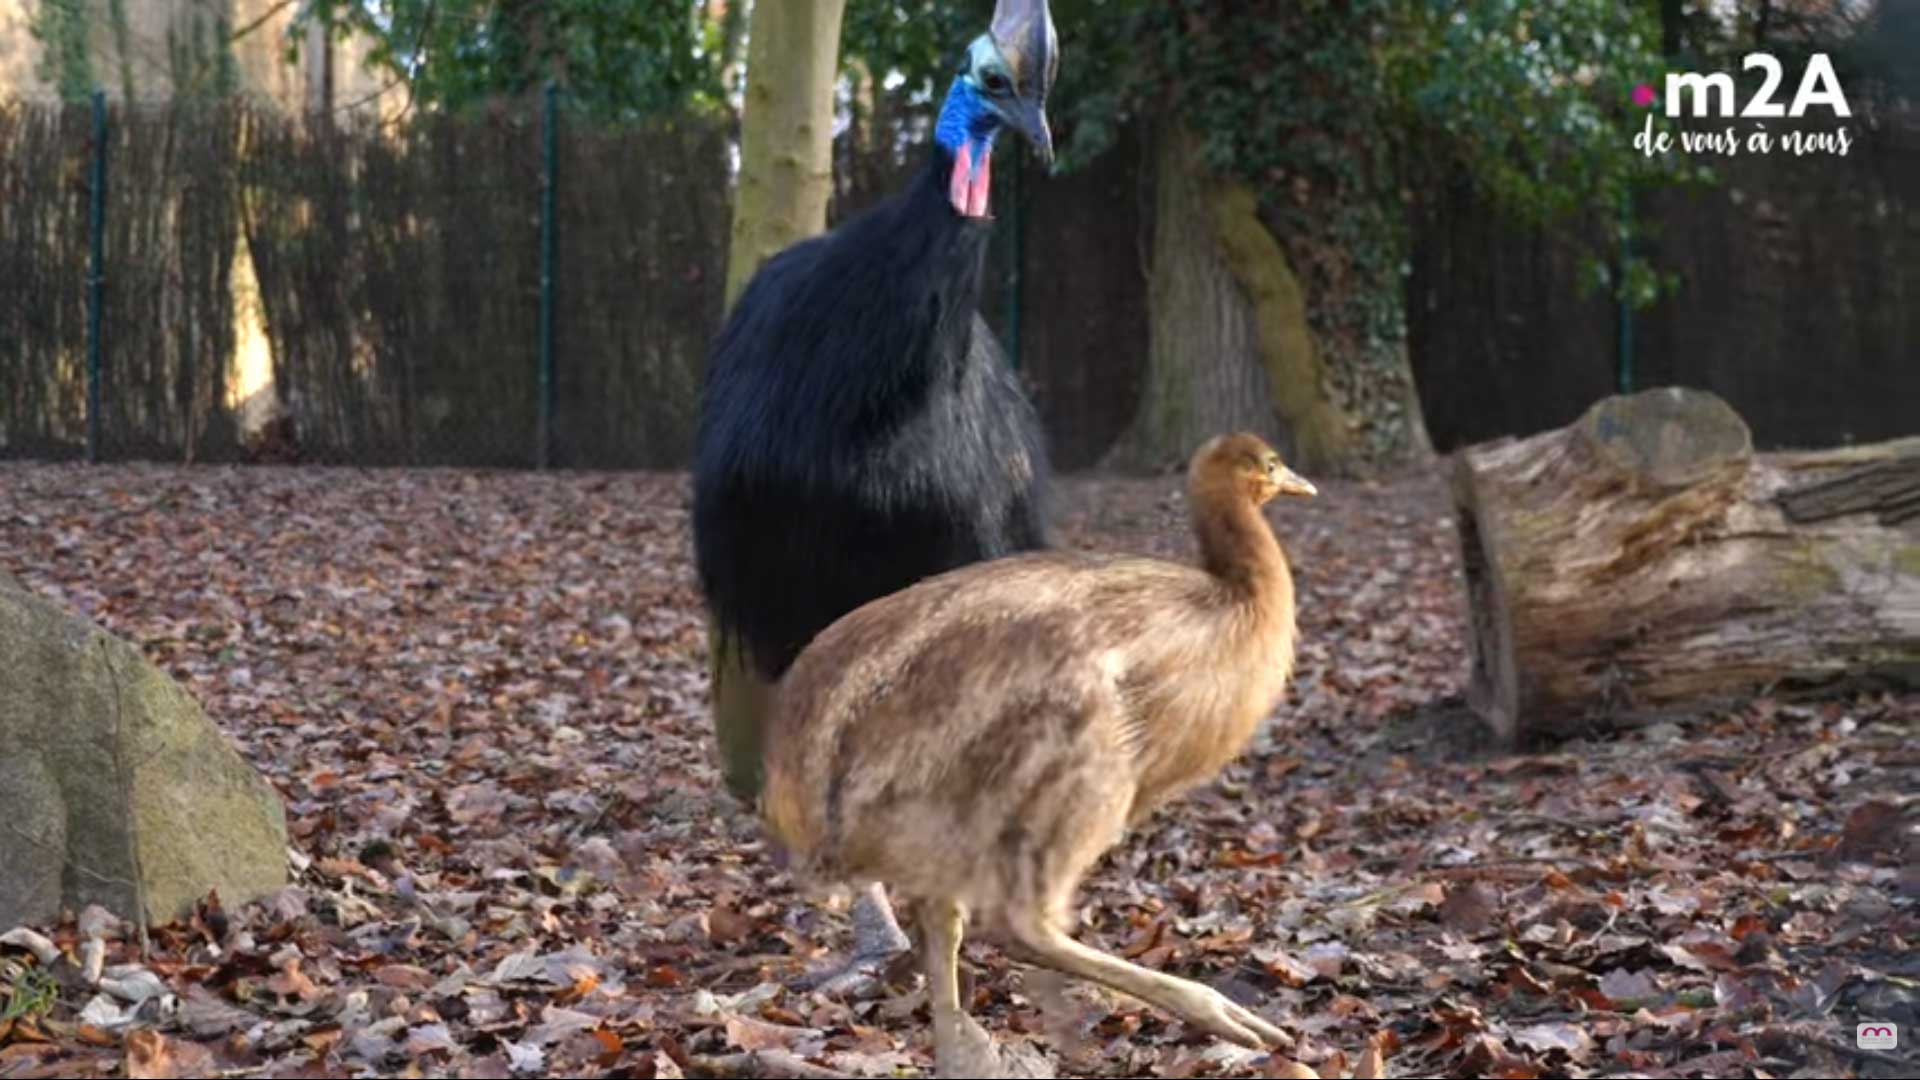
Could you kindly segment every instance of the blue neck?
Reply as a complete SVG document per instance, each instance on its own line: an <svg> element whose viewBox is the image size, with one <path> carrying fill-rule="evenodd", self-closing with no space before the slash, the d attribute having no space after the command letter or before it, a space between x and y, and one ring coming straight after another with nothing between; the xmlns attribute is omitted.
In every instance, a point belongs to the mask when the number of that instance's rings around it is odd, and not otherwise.
<svg viewBox="0 0 1920 1080"><path fill-rule="evenodd" d="M955 77L937 121L935 133L936 141L950 153L957 155L962 144L969 144L971 160L978 161L984 151L990 148L1002 122L969 80L963 77Z"/></svg>

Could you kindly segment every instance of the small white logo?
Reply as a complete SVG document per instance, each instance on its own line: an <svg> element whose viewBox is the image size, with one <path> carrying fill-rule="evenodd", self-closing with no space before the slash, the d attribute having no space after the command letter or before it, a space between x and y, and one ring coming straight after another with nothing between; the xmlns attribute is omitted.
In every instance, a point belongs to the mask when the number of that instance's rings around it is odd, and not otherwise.
<svg viewBox="0 0 1920 1080"><path fill-rule="evenodd" d="M1863 1022L1856 1025L1856 1044L1859 1049L1892 1050L1897 1048L1898 1043L1897 1026L1891 1023L1879 1022Z"/></svg>
<svg viewBox="0 0 1920 1080"><path fill-rule="evenodd" d="M1650 82L1640 82L1630 91L1633 105L1650 110L1632 142L1647 157L1679 150L1688 154L1770 154L1778 151L1794 155L1823 154L1847 155L1855 140L1849 127L1842 123L1829 130L1803 125L1788 125L1786 130L1767 130L1765 121L1804 118L1812 111L1826 110L1839 122L1854 116L1828 54L1811 55L1790 101L1783 101L1780 95L1786 72L1781 60L1767 53L1750 53L1743 58L1743 70L1761 70L1763 81L1744 106L1737 101L1738 84L1730 72L1669 72L1665 76L1663 92ZM1674 127L1655 127L1655 111L1672 120L1690 116L1697 122ZM1714 119L1751 121L1715 127L1698 121Z"/></svg>

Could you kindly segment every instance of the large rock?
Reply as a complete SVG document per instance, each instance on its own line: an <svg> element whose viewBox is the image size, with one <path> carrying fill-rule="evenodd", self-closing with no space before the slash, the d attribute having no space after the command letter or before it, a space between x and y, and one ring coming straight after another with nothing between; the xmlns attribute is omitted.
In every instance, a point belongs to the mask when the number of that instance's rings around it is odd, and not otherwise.
<svg viewBox="0 0 1920 1080"><path fill-rule="evenodd" d="M238 903L285 884L287 863L284 809L276 792L234 751L187 693L134 649L0 575L0 928L47 921L65 908L77 911L94 902L129 918L168 922L214 889L225 903Z"/></svg>

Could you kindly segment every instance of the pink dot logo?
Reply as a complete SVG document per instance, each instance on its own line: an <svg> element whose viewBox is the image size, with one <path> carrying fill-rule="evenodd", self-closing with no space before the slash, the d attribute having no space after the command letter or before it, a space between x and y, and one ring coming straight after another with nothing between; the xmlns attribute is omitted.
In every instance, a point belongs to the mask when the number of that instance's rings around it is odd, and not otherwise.
<svg viewBox="0 0 1920 1080"><path fill-rule="evenodd" d="M1643 82L1634 88L1632 94L1632 99L1635 105L1643 108L1652 106L1656 100L1656 92L1651 85Z"/></svg>

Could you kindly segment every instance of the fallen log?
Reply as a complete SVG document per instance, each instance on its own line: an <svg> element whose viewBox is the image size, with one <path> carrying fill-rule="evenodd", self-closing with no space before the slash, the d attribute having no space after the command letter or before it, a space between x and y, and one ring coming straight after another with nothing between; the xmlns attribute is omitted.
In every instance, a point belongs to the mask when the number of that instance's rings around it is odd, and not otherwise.
<svg viewBox="0 0 1920 1080"><path fill-rule="evenodd" d="M1780 502L1789 519L1797 523L1815 522L1852 513L1872 511L1882 524L1896 524L1920 515L1920 452L1848 470L1835 478L1781 493Z"/></svg>
<svg viewBox="0 0 1920 1080"><path fill-rule="evenodd" d="M1920 687L1920 518L1911 512L1920 482L1920 438L1826 451L1755 454L1747 425L1724 401L1708 392L1671 388L1603 400L1569 428L1476 446L1457 454L1452 480L1472 622L1473 664L1468 700L1509 741L1561 736L1689 712L1769 687L1807 688L1874 683Z"/></svg>

